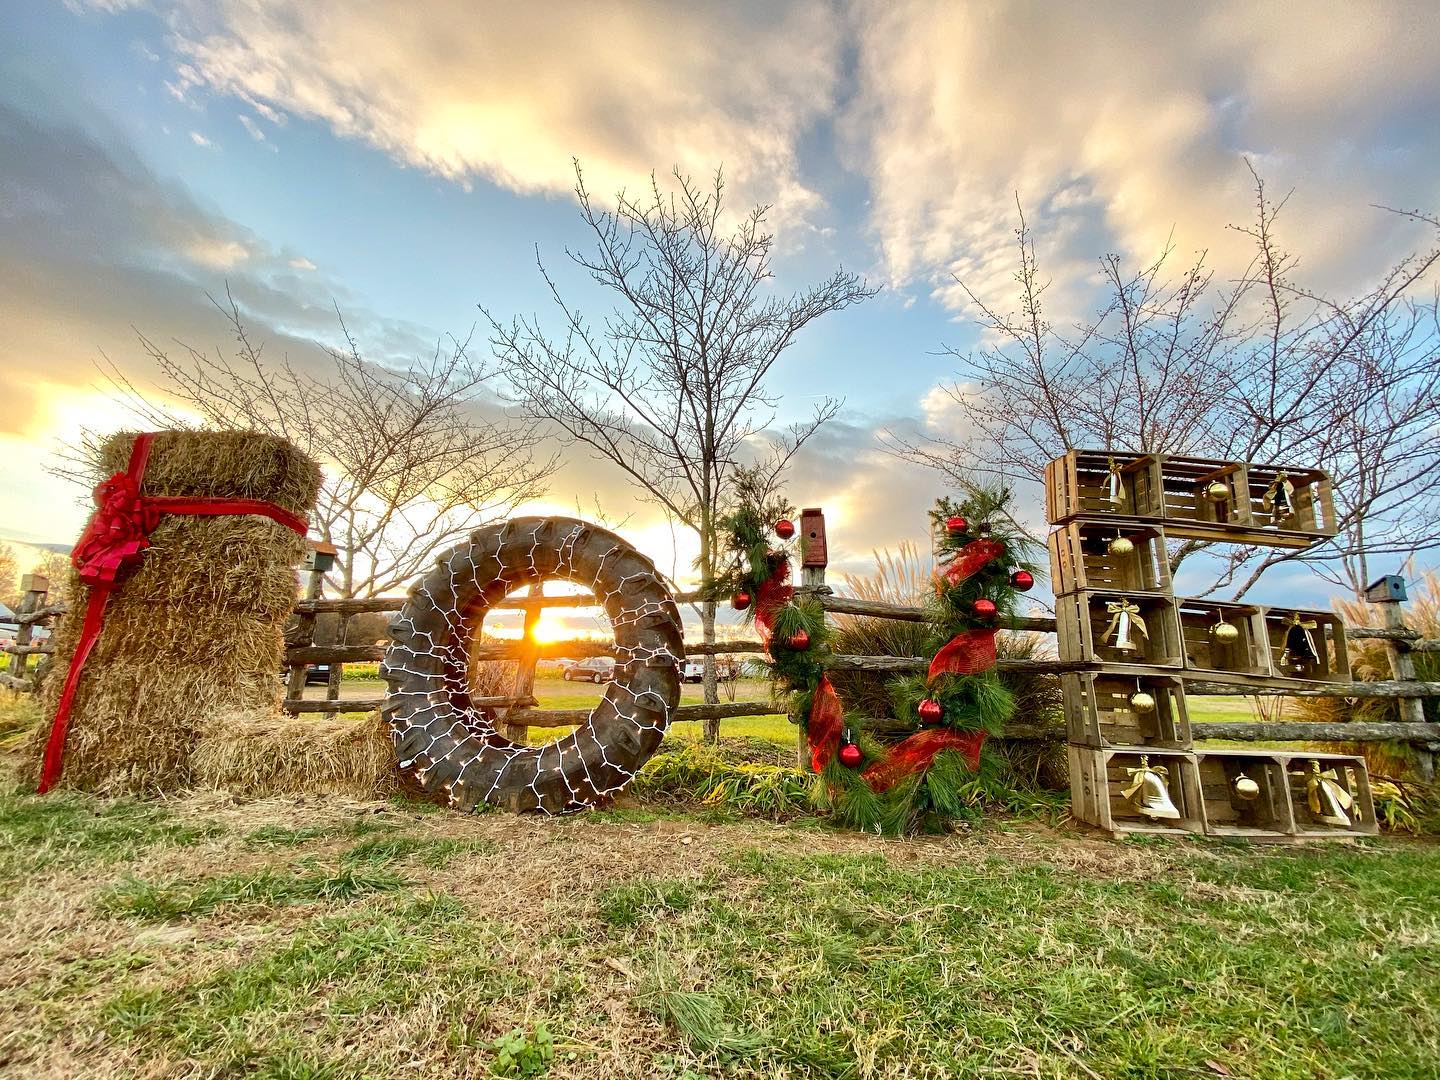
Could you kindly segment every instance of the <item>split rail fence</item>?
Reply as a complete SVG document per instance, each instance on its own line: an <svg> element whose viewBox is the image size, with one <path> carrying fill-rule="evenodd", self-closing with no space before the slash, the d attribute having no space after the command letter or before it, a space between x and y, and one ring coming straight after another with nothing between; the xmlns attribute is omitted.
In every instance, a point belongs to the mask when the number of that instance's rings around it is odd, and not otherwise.
<svg viewBox="0 0 1440 1080"><path fill-rule="evenodd" d="M1440 682L1417 681L1412 657L1415 652L1440 652L1440 639L1426 639L1404 625L1396 604L1384 604L1386 627L1347 627L1349 638L1379 640L1386 643L1394 679L1296 688L1246 689L1246 693L1301 697L1384 698L1400 702L1400 720L1374 723L1257 721L1192 723L1194 740L1277 741L1403 742L1412 745L1421 776L1433 779L1435 754L1440 751L1440 724L1423 721L1423 700L1440 696ZM360 614L399 611L404 598L326 599L319 597L319 575L312 572L306 598L296 603L296 622L287 635L285 709L291 713L361 713L380 708L384 696L341 697L345 665L380 662L387 647L383 644L315 645L316 618L323 614L337 615L341 642L349 619ZM613 656L613 643L588 638L537 643L531 634L545 608L598 608L590 595L546 595L538 584L525 595L508 598L496 606L524 612L523 636L480 645L473 653L474 660L516 660L517 668L509 695L472 698L475 705L494 709L510 738L523 738L528 727L559 727L583 724L590 710L540 708L534 696L535 667L540 659ZM29 661L52 653L49 643L35 639L36 627L50 627L67 611L64 604L47 604L48 582L36 574L21 581L25 591L16 620L19 628L13 643L0 648L11 659L0 675L0 685L18 693L34 692L38 683ZM807 569L799 594L810 596L829 613L916 622L925 619L923 609L835 595L823 581L823 570ZM772 699L679 706L673 718L680 721L720 721L738 717L775 714L780 709ZM927 670L928 659L869 655L837 655L834 668L895 674ZM1093 663L1000 659L998 670L1044 674L1096 670ZM757 639L686 643L687 655L764 654L764 647ZM1004 733L1013 739L1063 736L1064 728L1014 722ZM312 665L329 665L325 696L305 699L306 672ZM1006 624L1009 629L1049 633L1057 631L1054 618L1018 618ZM1188 694L1235 695L1237 686L1197 682L1187 684ZM861 723L875 731L898 731L904 728L893 718L875 717ZM681 594L677 603L697 602L695 594Z"/></svg>

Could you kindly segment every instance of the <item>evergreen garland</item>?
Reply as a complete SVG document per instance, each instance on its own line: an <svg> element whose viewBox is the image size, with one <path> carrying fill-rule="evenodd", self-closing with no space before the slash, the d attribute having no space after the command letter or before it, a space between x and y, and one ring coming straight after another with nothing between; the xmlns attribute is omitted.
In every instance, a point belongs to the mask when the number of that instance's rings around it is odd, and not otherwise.
<svg viewBox="0 0 1440 1080"><path fill-rule="evenodd" d="M714 582L715 595L745 593L754 601L746 612L768 637L774 679L790 691L790 713L807 731L817 764L816 803L842 823L858 829L893 835L946 828L950 819L967 814L976 794L1003 786L1001 760L984 738L999 733L1015 711L1014 699L993 668L993 635L999 623L1015 616L1019 591L1012 577L1019 570L1036 576L1035 545L1013 522L1009 510L1012 495L1008 488L980 489L962 501L940 498L931 512L941 565L935 579L935 594L926 605L929 652L942 655L929 676L904 675L889 682L895 717L916 722L920 730L896 746L887 746L859 730L859 718L848 714L838 732L830 722L821 733L811 729L819 695L835 693L824 675L831 662L830 633L822 607L813 599L795 597L788 583L788 552L769 541L777 520L793 512L787 503L739 485L739 508L723 520L732 566ZM927 701L939 705L938 722L928 723L921 707ZM858 762L843 763L841 748L858 749ZM947 656L960 670L943 670ZM834 709L834 697L817 704Z"/></svg>

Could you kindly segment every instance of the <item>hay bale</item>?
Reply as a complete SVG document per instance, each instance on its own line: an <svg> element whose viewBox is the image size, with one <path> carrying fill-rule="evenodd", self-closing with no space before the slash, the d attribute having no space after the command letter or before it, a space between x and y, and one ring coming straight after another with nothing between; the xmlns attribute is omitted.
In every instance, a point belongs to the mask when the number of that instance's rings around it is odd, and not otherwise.
<svg viewBox="0 0 1440 1080"><path fill-rule="evenodd" d="M257 798L285 794L345 795L363 799L389 797L403 790L391 737L377 712L361 720L334 718L314 720L232 717L219 720L197 742L192 759L194 785L222 789L240 796Z"/></svg>
<svg viewBox="0 0 1440 1080"><path fill-rule="evenodd" d="M165 515L154 531L142 564L111 595L102 632L81 676L72 710L62 784L87 790L143 794L175 790L190 785L195 744L218 716L277 719L282 698L282 630L299 592L294 568L304 555L304 540L285 527L264 517ZM321 479L318 465L287 442L268 435L232 432L163 432L154 441L142 487L144 494L249 498L269 501L303 516L311 512ZM55 636L54 667L42 694L43 716L52 718L81 626L78 613L63 620ZM108 438L100 450L103 476L125 469L135 435L125 432ZM32 744L30 771L36 777L49 723L44 723ZM88 593L72 570L69 594L82 606Z"/></svg>

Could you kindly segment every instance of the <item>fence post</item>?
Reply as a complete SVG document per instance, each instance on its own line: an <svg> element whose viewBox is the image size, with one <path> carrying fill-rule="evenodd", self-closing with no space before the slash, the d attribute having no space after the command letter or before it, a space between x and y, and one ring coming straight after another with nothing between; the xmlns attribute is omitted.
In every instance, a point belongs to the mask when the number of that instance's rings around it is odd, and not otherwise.
<svg viewBox="0 0 1440 1080"><path fill-rule="evenodd" d="M534 688L539 651L534 635L542 614L542 607L538 604L525 606L522 635L523 651L517 662L517 668L510 696L516 700L533 698ZM515 743L525 743L528 737L528 725L508 723L511 717L523 711L524 706L509 706L505 712L506 722L504 730L505 737ZM528 595L533 598L540 598L544 592L544 581L538 581L531 584Z"/></svg>
<svg viewBox="0 0 1440 1080"><path fill-rule="evenodd" d="M17 651L11 654L7 674L20 682L12 687L18 692L24 692L23 686L28 674L28 654L18 651L23 647L30 646L33 638L33 623L27 621L19 624L14 644ZM43 607L48 595L49 585L48 578L39 574L22 575L20 586L23 594L17 614L22 615L31 614Z"/></svg>
<svg viewBox="0 0 1440 1080"><path fill-rule="evenodd" d="M1397 680L1414 680L1416 676L1415 664L1406 641L1390 638L1385 642L1393 677ZM1395 630L1407 630L1400 607L1401 599L1397 596L1382 596L1372 585L1369 600L1382 610L1385 628ZM1422 781L1431 782L1435 777L1435 756L1433 751L1412 743L1415 756L1415 768ZM1425 719L1422 698L1397 698L1399 721L1411 723L1422 723Z"/></svg>
<svg viewBox="0 0 1440 1080"><path fill-rule="evenodd" d="M305 647L313 644L316 615L311 612L302 612L298 617L293 635L294 641L286 640L287 648L291 646ZM287 688L287 699L298 700L303 698L306 682L307 664L290 667ZM305 596L305 600L312 601L320 598L325 574L325 570L312 566L308 573L308 581ZM290 715L300 715L294 711Z"/></svg>
<svg viewBox="0 0 1440 1080"><path fill-rule="evenodd" d="M801 568L801 584L803 588L826 592L825 577L828 560L828 545L822 508L804 508L801 512L800 534ZM797 768L807 772L811 767L810 754L804 726L797 723Z"/></svg>

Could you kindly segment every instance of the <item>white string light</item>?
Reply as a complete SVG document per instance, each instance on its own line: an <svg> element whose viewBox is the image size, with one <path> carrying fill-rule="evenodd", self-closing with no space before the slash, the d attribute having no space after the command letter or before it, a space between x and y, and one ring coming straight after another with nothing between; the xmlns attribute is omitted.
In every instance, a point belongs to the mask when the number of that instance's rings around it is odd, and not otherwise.
<svg viewBox="0 0 1440 1080"><path fill-rule="evenodd" d="M572 518L520 518L474 532L469 541L443 556L433 571L413 586L406 604L389 626L392 640L380 672L390 687L384 711L402 770L414 776L427 792L444 792L452 806L468 810L483 802L523 811L562 812L582 808L623 788L658 746L680 697L680 664L684 661L683 626L675 602L651 562L615 534ZM494 710L471 705L467 678L472 645L481 635L484 617L496 603L521 586L558 578L590 588L614 627L616 668L603 699L573 734L539 747L515 743L497 732Z"/></svg>

